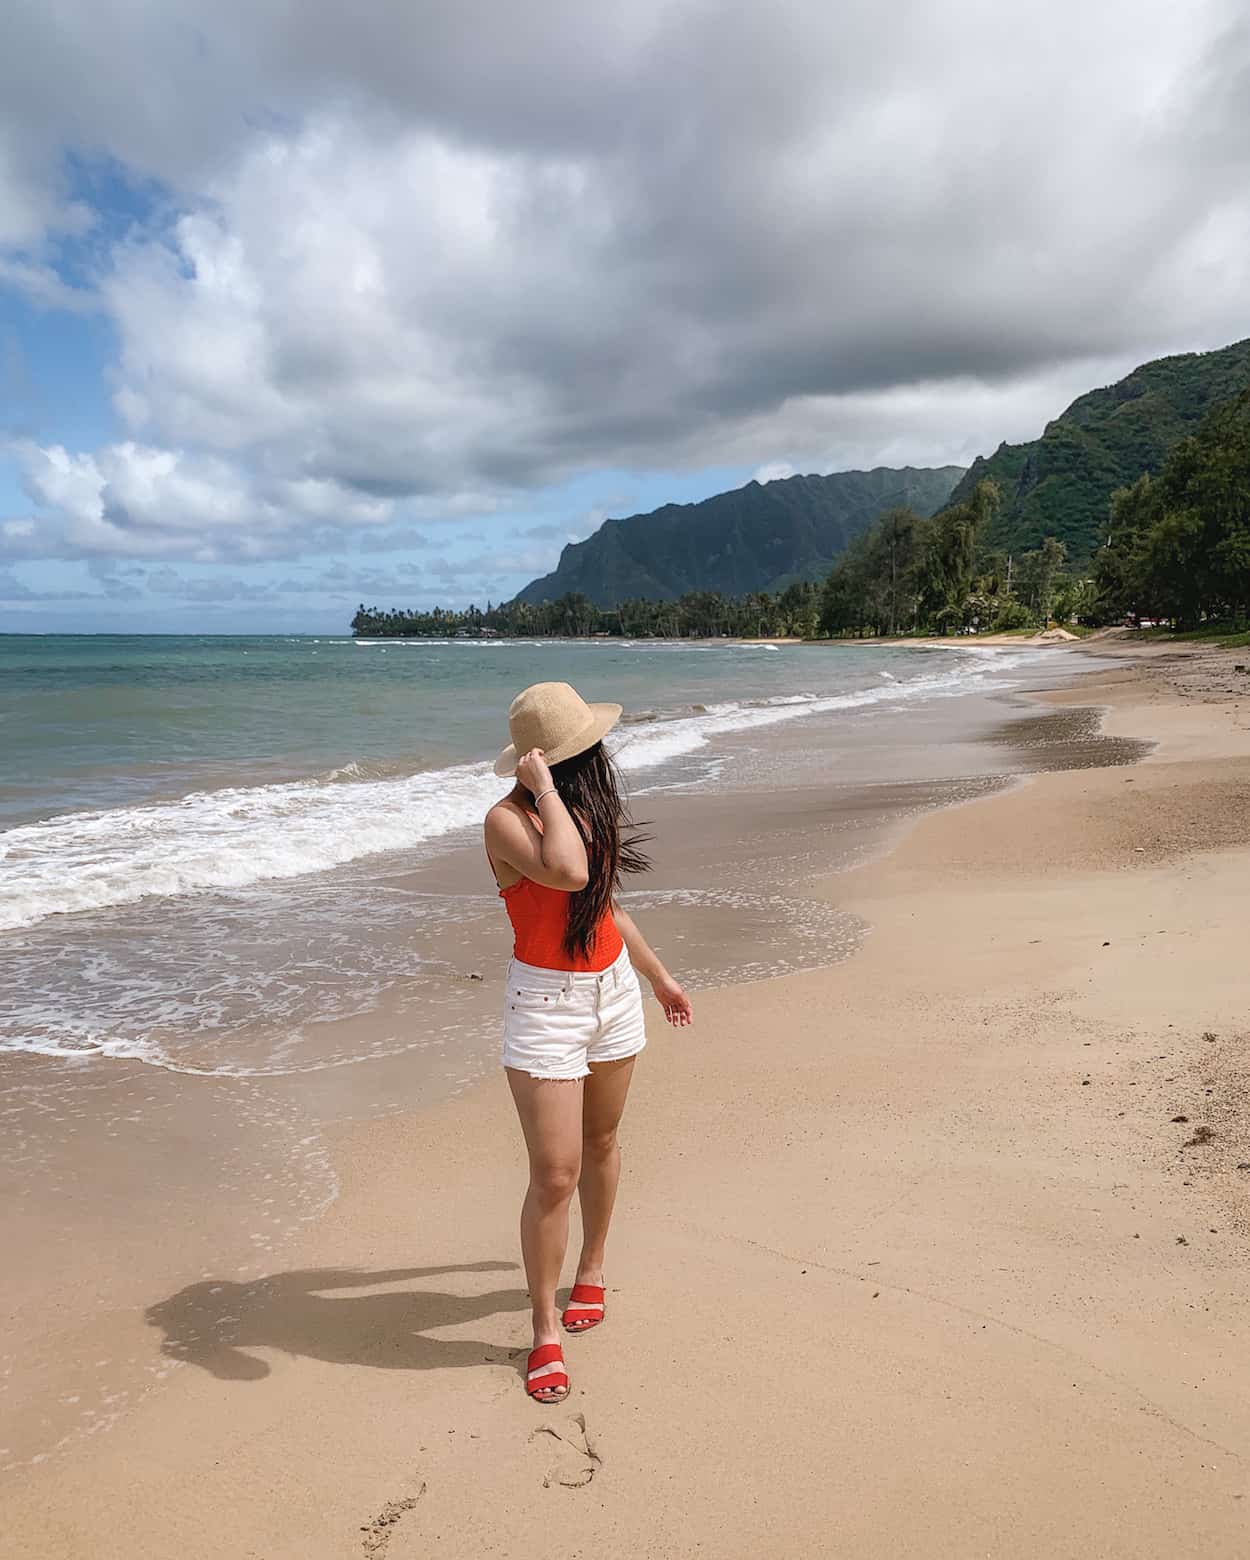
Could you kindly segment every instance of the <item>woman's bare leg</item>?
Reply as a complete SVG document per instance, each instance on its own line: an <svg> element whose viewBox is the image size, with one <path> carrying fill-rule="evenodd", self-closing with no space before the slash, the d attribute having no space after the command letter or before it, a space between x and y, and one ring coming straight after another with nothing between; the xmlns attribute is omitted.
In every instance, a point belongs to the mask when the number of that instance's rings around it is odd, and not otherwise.
<svg viewBox="0 0 1250 1560"><path fill-rule="evenodd" d="M629 1057L619 1061L592 1064L590 1077L586 1079L582 1111L581 1173L578 1188L583 1228L583 1245L576 1276L578 1282L602 1285L605 1246L620 1177L620 1154L617 1132L632 1078L635 1058Z"/></svg>
<svg viewBox="0 0 1250 1560"><path fill-rule="evenodd" d="M523 1072L508 1067L507 1074L529 1152L530 1178L521 1213L521 1246L533 1311L534 1347L561 1339L555 1297L568 1241L569 1205L581 1171L583 1099L583 1080L558 1081L536 1079ZM563 1388L546 1400L556 1401L565 1395Z"/></svg>

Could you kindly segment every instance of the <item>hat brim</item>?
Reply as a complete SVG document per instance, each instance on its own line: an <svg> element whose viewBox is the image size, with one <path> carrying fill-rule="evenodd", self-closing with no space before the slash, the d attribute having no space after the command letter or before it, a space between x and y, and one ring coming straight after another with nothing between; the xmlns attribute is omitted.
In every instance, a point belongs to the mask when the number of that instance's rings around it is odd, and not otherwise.
<svg viewBox="0 0 1250 1560"><path fill-rule="evenodd" d="M545 760L550 767L587 750L604 737L619 720L624 707L617 703L590 703L588 707L592 713L592 720L576 736L551 749L544 750ZM514 777L520 756L513 744L509 744L499 755L494 764L494 773L501 777Z"/></svg>

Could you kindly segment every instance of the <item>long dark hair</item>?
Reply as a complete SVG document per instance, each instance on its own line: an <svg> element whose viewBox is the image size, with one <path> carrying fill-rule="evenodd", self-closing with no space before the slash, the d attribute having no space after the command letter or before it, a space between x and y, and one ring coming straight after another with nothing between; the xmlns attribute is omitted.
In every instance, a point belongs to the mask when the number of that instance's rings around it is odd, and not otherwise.
<svg viewBox="0 0 1250 1560"><path fill-rule="evenodd" d="M552 781L581 834L586 850L589 876L585 888L571 894L563 949L572 957L588 957L593 951L596 929L619 887L621 875L647 872L652 864L641 848L651 837L638 831L629 812L617 766L600 741L590 748L551 767Z"/></svg>

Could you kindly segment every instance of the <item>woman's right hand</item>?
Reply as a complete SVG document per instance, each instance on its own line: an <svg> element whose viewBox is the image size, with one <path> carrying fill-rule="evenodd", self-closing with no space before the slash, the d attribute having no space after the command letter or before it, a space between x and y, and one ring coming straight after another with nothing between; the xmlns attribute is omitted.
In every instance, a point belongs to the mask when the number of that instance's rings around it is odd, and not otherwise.
<svg viewBox="0 0 1250 1560"><path fill-rule="evenodd" d="M518 781L536 797L553 786L551 773L544 756L543 750L535 748L522 755L517 764L516 775Z"/></svg>
<svg viewBox="0 0 1250 1560"><path fill-rule="evenodd" d="M679 983L666 971L662 971L652 979L652 989L657 1000L663 1008L666 1020L675 1027L684 1027L693 1023L693 1008L690 1000Z"/></svg>

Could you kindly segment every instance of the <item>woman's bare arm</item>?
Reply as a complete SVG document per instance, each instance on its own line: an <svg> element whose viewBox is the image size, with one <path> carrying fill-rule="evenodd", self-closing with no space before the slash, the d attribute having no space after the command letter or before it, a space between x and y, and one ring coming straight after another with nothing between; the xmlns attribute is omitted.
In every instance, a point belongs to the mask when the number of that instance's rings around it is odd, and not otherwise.
<svg viewBox="0 0 1250 1560"><path fill-rule="evenodd" d="M496 805L487 815L485 828L486 846L492 860L506 863L522 875L547 887L577 892L588 884L589 872L585 846L576 824L551 783L550 771L538 750L524 755L518 764L517 778L537 799L535 806L543 826L540 832L530 817L514 806Z"/></svg>
<svg viewBox="0 0 1250 1560"><path fill-rule="evenodd" d="M613 911L614 919L624 941L635 970L650 982L654 993L664 1010L666 1018L673 1026L682 1027L691 1024L693 1016L692 1004L681 986L667 970L658 956L647 942L631 915L614 902Z"/></svg>

